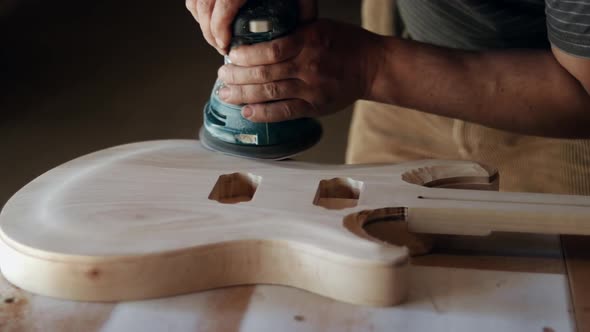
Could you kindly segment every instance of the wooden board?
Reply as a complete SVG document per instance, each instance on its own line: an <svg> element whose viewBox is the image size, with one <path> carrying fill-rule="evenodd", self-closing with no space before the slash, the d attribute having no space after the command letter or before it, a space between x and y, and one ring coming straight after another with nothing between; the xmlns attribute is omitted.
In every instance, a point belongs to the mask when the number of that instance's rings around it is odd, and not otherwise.
<svg viewBox="0 0 590 332"><path fill-rule="evenodd" d="M74 160L44 174L19 191L6 205L0 215L2 245L0 267L6 278L16 285L35 293L73 300L111 301L153 298L239 284L281 284L303 289L345 302L381 306L397 304L406 299L409 253L406 247L383 243L364 230L372 223L393 223L414 232L483 235L498 231L568 234L590 234L590 199L586 197L444 189L450 187L488 189L497 187L497 173L476 163L457 161L424 161L397 165L347 166L322 166L289 162L264 162L233 158L204 150L196 141L172 140L140 143L111 148Z"/></svg>

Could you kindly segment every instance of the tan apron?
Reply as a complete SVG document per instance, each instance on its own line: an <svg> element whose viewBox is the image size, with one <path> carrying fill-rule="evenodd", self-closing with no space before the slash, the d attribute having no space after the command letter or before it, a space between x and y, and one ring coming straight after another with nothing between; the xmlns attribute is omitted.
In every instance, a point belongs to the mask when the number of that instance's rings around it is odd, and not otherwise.
<svg viewBox="0 0 590 332"><path fill-rule="evenodd" d="M512 191L565 193L590 195L590 140L569 140L551 139L520 135L490 128L475 124L420 112L395 106L360 100L356 105L351 126L347 155L347 163L392 163L427 158L472 160L490 165L499 169L501 190ZM394 30L394 0L366 0L363 4L363 25L366 29L385 35L392 35ZM395 89L394 81L391 89Z"/></svg>

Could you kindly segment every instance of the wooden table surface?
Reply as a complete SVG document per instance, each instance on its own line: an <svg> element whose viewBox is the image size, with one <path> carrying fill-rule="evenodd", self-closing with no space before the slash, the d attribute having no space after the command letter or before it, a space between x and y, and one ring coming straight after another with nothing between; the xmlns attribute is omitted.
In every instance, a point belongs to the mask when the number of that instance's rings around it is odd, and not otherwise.
<svg viewBox="0 0 590 332"><path fill-rule="evenodd" d="M12 286L4 279L0 278L0 332L27 331L339 331L537 331L541 332L560 331L575 331L574 315L571 302L565 266L561 258L531 257L516 257L434 254L413 259L411 270L410 298L401 306L385 308L364 307L338 302L311 293L291 288L271 285L234 287L168 298L112 304L73 302L33 295Z"/></svg>

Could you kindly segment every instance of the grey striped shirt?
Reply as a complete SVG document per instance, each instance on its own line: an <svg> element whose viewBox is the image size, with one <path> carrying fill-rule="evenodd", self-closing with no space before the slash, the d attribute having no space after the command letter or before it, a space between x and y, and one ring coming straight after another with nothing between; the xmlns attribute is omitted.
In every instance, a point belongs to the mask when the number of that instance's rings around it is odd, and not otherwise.
<svg viewBox="0 0 590 332"><path fill-rule="evenodd" d="M406 31L413 39L437 45L468 50L479 50L505 48L548 48L550 43L566 52L583 57L590 57L590 0L424 0L398 0L398 12Z"/></svg>

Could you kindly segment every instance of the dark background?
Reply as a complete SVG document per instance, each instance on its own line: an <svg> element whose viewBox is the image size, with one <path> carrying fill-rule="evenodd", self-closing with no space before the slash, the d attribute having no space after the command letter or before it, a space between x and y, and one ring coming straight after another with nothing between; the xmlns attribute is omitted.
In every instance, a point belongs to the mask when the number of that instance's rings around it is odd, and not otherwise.
<svg viewBox="0 0 590 332"><path fill-rule="evenodd" d="M103 148L135 141L174 138L195 138L202 121L202 108L208 97L222 59L204 40L196 23L181 1L82 1L0 0L0 207L17 190L38 175L66 161ZM328 163L343 163L351 108L343 112L322 118L325 134L321 144L297 158L301 160ZM320 15L357 24L360 19L360 0L320 0Z"/></svg>

